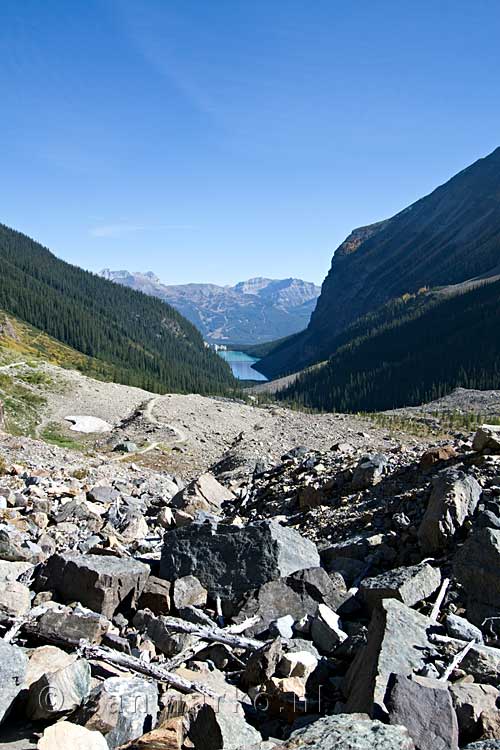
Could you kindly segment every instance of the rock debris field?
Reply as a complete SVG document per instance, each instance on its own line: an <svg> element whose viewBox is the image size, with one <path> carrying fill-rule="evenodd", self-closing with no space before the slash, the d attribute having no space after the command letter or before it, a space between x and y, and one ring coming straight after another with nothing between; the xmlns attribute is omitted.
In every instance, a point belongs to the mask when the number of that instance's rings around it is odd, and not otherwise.
<svg viewBox="0 0 500 750"><path fill-rule="evenodd" d="M0 434L0 748L54 750L71 746L80 750L125 748L141 750L441 750L500 748L500 428L486 425L473 434L454 433L445 442L388 433L354 417L305 415L272 406L262 408L194 396L155 397L139 390L127 408L97 407L77 397L58 404L59 416L80 415L105 419L112 427L111 435L97 435L91 449L72 451L28 438ZM170 472L143 461L162 440L172 447ZM51 421L56 418L55 406L48 403Z"/></svg>

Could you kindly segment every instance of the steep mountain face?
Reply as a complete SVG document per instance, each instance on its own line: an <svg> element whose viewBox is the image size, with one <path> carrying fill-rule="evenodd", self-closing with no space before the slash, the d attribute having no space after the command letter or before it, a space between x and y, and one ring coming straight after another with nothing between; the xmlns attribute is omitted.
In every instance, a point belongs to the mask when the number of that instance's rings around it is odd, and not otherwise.
<svg viewBox="0 0 500 750"><path fill-rule="evenodd" d="M270 377L285 374L326 358L335 351L337 337L359 318L406 294L413 294L420 289L460 284L476 277L486 278L497 273L500 260L500 147L487 157L479 160L428 195L390 219L377 224L355 230L340 246L334 254L331 269L323 285L321 294L307 330L276 350L259 363L259 369Z"/></svg>
<svg viewBox="0 0 500 750"><path fill-rule="evenodd" d="M58 259L46 248L20 233L0 224L0 309L27 323L89 358L102 365L102 377L160 392L170 391L210 393L225 393L236 385L229 368L214 352L207 349L199 332L175 310L161 301L111 282Z"/></svg>
<svg viewBox="0 0 500 750"><path fill-rule="evenodd" d="M170 304L197 326L206 340L213 343L254 344L284 337L302 330L307 326L320 290L315 284L297 279L272 280L260 277L241 282L232 287L207 284L165 285L151 272L146 273L122 271L113 271L106 269L100 273L104 278L160 298Z"/></svg>

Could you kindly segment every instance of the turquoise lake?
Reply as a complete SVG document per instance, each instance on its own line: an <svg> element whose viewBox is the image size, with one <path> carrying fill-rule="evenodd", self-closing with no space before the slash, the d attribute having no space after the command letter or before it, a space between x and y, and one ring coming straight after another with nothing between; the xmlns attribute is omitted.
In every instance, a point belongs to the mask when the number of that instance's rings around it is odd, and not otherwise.
<svg viewBox="0 0 500 750"><path fill-rule="evenodd" d="M259 360L246 354L245 352L228 350L226 351L218 351L218 353L230 366L234 375L237 379L246 380L267 381L266 377L254 369L253 369L252 365L259 361Z"/></svg>

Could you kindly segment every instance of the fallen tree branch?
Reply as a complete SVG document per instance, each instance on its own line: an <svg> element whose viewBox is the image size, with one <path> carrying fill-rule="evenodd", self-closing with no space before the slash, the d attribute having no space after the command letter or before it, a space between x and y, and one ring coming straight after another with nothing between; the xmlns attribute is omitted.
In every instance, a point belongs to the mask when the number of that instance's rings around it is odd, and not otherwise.
<svg viewBox="0 0 500 750"><path fill-rule="evenodd" d="M456 655L441 677L440 676L440 681L447 682L449 678L453 672L460 664L470 650L476 643L473 639Z"/></svg>
<svg viewBox="0 0 500 750"><path fill-rule="evenodd" d="M159 682L166 683L184 693L199 693L215 699L220 699L221 696L200 683L192 682L177 675L160 666L146 663L135 657L123 653L117 652L107 647L101 646L95 646L82 641L79 647L79 652L86 658L92 660L99 660L142 674Z"/></svg>
<svg viewBox="0 0 500 750"><path fill-rule="evenodd" d="M168 629L174 632L186 633L198 637L203 640L215 642L223 643L232 647L239 648L246 650L253 650L261 648L264 644L264 642L254 639L244 637L216 627L212 628L194 624L174 618L168 617L162 617L162 623Z"/></svg>
<svg viewBox="0 0 500 750"><path fill-rule="evenodd" d="M442 583L437 597L432 609L430 616L430 620L437 621L442 604L446 594L446 592L450 583L450 579L445 578Z"/></svg>

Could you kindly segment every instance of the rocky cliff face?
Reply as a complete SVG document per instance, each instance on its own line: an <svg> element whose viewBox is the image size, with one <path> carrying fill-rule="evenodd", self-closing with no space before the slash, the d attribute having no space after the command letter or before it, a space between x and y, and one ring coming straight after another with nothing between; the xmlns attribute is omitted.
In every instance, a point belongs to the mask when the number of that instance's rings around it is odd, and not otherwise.
<svg viewBox="0 0 500 750"><path fill-rule="evenodd" d="M146 273L122 271L113 271L106 269L101 272L102 277L160 298L169 303L196 325L208 341L221 344L228 343L253 344L284 337L302 330L307 326L320 290L315 284L298 279L273 280L260 277L241 282L232 287L207 284L165 285L151 272Z"/></svg>
<svg viewBox="0 0 500 750"><path fill-rule="evenodd" d="M423 288L459 284L469 279L497 271L500 258L500 147L487 157L476 162L428 195L388 220L355 230L340 246L334 254L331 269L324 282L321 294L307 330L288 345L261 362L262 371L271 376L288 373L292 366L296 369L329 356L334 350L336 337L358 318L375 310L388 301Z"/></svg>

